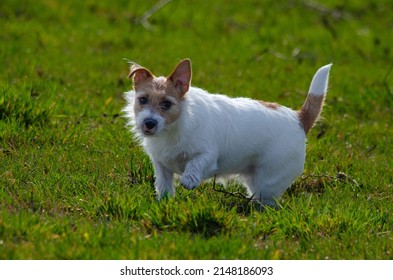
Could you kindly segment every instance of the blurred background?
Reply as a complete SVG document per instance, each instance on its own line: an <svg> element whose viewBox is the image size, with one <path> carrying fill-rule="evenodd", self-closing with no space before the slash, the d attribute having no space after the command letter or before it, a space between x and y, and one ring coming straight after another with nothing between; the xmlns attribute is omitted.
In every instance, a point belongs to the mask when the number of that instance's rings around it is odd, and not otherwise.
<svg viewBox="0 0 393 280"><path fill-rule="evenodd" d="M33 83L37 88L42 80L55 86L58 98L67 96L68 102L82 104L77 111L101 110L111 113L118 112L121 98L115 94L130 88L130 82L126 79L129 67L123 57L150 68L157 75L166 75L180 59L188 57L193 61L193 83L210 91L286 102L287 106L300 106L303 96L287 93L300 91L304 94L315 70L320 66L331 62L335 64L331 86L333 94L348 97L348 93L363 94L367 87L386 92L387 86L391 97L393 25L392 15L393 5L390 0L312 1L307 0L219 1L152 0L134 1L19 1L5 0L0 3L1 43L0 47L1 81L6 84ZM71 107L67 113L76 114ZM114 98L115 104L108 101L110 97Z"/></svg>

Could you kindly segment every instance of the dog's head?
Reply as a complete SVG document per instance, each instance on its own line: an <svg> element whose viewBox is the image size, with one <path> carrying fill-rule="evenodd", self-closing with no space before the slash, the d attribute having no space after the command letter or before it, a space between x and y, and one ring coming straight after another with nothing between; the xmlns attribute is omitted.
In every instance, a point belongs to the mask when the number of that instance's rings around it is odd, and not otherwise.
<svg viewBox="0 0 393 280"><path fill-rule="evenodd" d="M136 129L145 136L153 136L158 134L176 121L180 115L181 111L181 104L185 96L189 89L192 75L191 70L191 63L189 59L184 59L178 64L169 76L165 77L156 77L147 69L137 64L133 64L130 71L129 78L133 79L135 95L134 106Z"/></svg>

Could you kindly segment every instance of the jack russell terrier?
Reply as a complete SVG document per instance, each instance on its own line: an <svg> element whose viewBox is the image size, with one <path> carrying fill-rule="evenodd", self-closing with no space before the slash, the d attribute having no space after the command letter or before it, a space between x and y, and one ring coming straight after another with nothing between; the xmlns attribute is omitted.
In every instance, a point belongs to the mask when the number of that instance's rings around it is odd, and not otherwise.
<svg viewBox="0 0 393 280"><path fill-rule="evenodd" d="M306 135L319 117L327 90L331 64L321 67L313 77L306 100L300 110L296 111L278 104L254 100L247 98L232 98L218 94L211 94L204 90L190 85L192 75L190 59L183 59L167 77L156 77L146 68L136 64L131 65L129 77L133 79L134 90L125 93L126 105L123 110L130 126L152 161L155 172L155 188L159 199L165 196L175 195L174 174L180 175L180 184L187 189L191 190L195 188L204 180L217 176L225 180L235 178L243 184L251 197L265 205L276 206L276 201L302 172L304 167Z"/></svg>

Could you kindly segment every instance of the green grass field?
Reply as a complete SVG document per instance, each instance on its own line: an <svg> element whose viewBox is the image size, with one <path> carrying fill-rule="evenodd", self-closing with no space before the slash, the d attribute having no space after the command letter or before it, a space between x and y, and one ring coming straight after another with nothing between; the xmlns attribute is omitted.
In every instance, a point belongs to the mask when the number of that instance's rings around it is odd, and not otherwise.
<svg viewBox="0 0 393 280"><path fill-rule="evenodd" d="M153 12L156 0L126 1L22 1L2 0L0 8L0 259L393 259L393 144L393 2L389 0L311 1L223 1L174 0ZM299 109L305 98L312 76L320 66L333 62L329 91L322 119L308 136L307 157L304 173L282 197L279 209L258 211L236 192L244 192L240 186L232 185L223 193L221 187L207 182L191 192L178 187L176 198L156 202L153 186L153 170L148 158L125 127L126 120L120 115L124 104L123 93L132 87L125 58L138 62L158 74L166 75L181 58L189 57L193 63L193 84L209 91L272 101Z"/></svg>

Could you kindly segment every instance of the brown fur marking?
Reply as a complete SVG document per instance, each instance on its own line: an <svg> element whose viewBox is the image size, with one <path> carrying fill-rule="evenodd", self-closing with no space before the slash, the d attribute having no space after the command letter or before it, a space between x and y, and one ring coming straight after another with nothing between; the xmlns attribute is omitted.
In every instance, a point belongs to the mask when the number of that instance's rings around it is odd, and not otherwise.
<svg viewBox="0 0 393 280"><path fill-rule="evenodd" d="M261 101L257 101L261 104L267 108L275 110L277 110L280 106L280 105L276 103Z"/></svg>
<svg viewBox="0 0 393 280"><path fill-rule="evenodd" d="M159 113L166 121L167 123L171 123L175 121L179 116L181 111L180 102L184 99L180 95L179 89L174 86L173 83L164 78L161 77L148 80L139 85L138 90L136 93L134 107L135 112L140 111L147 107L154 111ZM164 110L161 105L164 101L168 101L171 103L171 107L167 110ZM140 105L139 98L144 97L148 100L147 104Z"/></svg>
<svg viewBox="0 0 393 280"><path fill-rule="evenodd" d="M317 120L322 109L325 96L324 95L320 96L312 95L314 94L309 94L305 102L301 108L297 113L298 113L298 117L303 128L306 134L308 133L308 132L313 126Z"/></svg>
<svg viewBox="0 0 393 280"><path fill-rule="evenodd" d="M181 110L180 104L189 88L192 74L191 69L191 63L189 59L185 59L179 63L167 78L161 77L156 77L147 69L139 65L135 64L131 67L129 77L133 78L135 93L136 91L134 109L136 113L146 108L158 113L165 119L167 123L173 123L179 117ZM140 98L143 97L147 99L146 104L140 104ZM164 107L165 102L170 102L171 106L166 110Z"/></svg>

